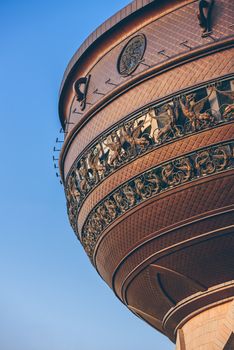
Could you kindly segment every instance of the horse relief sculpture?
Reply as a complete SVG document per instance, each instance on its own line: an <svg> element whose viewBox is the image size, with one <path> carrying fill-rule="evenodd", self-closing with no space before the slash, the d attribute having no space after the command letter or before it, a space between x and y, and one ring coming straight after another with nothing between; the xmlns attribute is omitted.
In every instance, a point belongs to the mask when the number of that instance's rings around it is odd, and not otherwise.
<svg viewBox="0 0 234 350"><path fill-rule="evenodd" d="M192 131L196 131L200 129L201 127L206 126L212 125L212 124L214 120L212 115L208 112L207 111L202 113L203 107L204 109L205 104L209 99L214 89L212 88L207 96L197 101L196 100L196 94L190 94L186 96L184 96L180 98L180 105L183 113L186 118L187 118L191 125L191 129Z"/></svg>
<svg viewBox="0 0 234 350"><path fill-rule="evenodd" d="M124 153L120 139L116 131L113 131L107 138L104 142L103 140L103 145L109 150L107 159L108 157L107 163L111 166L116 166L117 164L117 163L121 162L122 156L123 158Z"/></svg>
<svg viewBox="0 0 234 350"><path fill-rule="evenodd" d="M227 99L229 102L223 106L221 107L225 107L221 109L223 109L223 118L227 120L230 120L234 118L234 91L226 91L220 90L217 88L215 88L216 93L219 95L227 97Z"/></svg>
<svg viewBox="0 0 234 350"><path fill-rule="evenodd" d="M71 222L75 221L80 207L88 193L109 175L131 160L152 149L192 133L198 132L233 119L234 111L234 94L232 90L223 89L221 84L217 84L189 93L178 96L147 110L116 126L92 145L75 162L67 178L66 192L68 211ZM167 183L168 186L173 186L188 180L192 175L192 168L188 159L164 166L160 179L156 173L136 179L134 184L139 198L147 198L153 192L158 192L161 182ZM115 203L119 202L119 207L124 210L135 202L132 186L125 186L121 194L116 194ZM199 156L195 163L201 174L210 173L212 165L207 164L205 153ZM108 214L112 217L116 217L116 210L113 205L113 198L105 204L111 212ZM219 105L219 111L212 110L212 101ZM206 170L203 169L203 162L206 162Z"/></svg>

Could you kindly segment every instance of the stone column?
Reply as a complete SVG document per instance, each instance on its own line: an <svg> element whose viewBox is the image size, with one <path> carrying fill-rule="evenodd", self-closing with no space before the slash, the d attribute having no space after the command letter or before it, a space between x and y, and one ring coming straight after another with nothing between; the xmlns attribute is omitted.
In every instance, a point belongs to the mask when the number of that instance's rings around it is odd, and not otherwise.
<svg viewBox="0 0 234 350"><path fill-rule="evenodd" d="M206 309L195 316L188 321L178 330L177 335L176 350L229 350L234 349L234 334L233 336L234 328L234 300L230 300L229 302L214 304L213 307Z"/></svg>

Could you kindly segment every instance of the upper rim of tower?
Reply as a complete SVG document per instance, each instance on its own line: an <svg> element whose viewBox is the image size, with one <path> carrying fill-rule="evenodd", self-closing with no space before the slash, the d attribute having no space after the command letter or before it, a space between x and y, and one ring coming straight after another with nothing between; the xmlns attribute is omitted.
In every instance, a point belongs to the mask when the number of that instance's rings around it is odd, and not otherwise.
<svg viewBox="0 0 234 350"><path fill-rule="evenodd" d="M80 46L74 54L68 64L63 75L63 76L59 91L59 99L58 112L61 124L64 129L65 127L63 106L64 108L64 99L66 94L70 79L72 78L73 74L82 63L83 59L87 57L87 53L94 52L96 47L98 47L99 40L103 41L104 38L122 25L129 23L129 20L138 16L138 14L142 14L142 10L148 12L150 11L151 7L157 4L158 5L165 3L171 3L173 0L168 0L163 2L162 0L134 0L127 5L105 21L90 34Z"/></svg>
<svg viewBox="0 0 234 350"><path fill-rule="evenodd" d="M69 75L75 67L81 57L88 48L98 39L104 34L108 31L133 14L155 1L159 2L162 0L134 0L123 8L110 17L106 20L91 33L80 46L74 54L68 64L63 75L62 82L60 86L59 95L61 95L63 89L66 81Z"/></svg>

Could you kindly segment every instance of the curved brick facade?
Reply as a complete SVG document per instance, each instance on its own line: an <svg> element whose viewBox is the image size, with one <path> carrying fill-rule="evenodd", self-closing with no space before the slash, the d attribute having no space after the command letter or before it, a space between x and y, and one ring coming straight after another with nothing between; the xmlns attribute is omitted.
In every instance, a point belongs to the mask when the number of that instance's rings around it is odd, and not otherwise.
<svg viewBox="0 0 234 350"><path fill-rule="evenodd" d="M234 276L232 215L233 203L233 102L234 92L233 69L233 24L234 7L232 0L200 1L134 1L102 25L90 36L73 57L65 73L61 88L59 107L60 117L65 133L65 140L60 157L60 169L65 189L69 219L74 230L84 247L91 261L104 279L130 310L177 343L178 349L206 348L208 340L195 343L191 340L191 331L199 318L208 328L210 323L209 309L216 305L217 315L230 304L234 294ZM226 337L222 344L232 341Z"/></svg>

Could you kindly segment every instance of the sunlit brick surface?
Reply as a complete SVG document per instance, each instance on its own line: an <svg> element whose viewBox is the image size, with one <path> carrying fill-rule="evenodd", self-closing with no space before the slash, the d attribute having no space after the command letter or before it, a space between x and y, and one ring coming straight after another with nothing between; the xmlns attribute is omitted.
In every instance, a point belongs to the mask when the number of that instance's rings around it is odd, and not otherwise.
<svg viewBox="0 0 234 350"><path fill-rule="evenodd" d="M185 338L179 341L176 350L187 350L185 349L194 350L223 350L230 336L234 330L234 301L230 301L219 305L215 305L211 308L200 313L192 318L182 327L182 331L180 334L180 338ZM232 348L230 346L229 350Z"/></svg>
<svg viewBox="0 0 234 350"><path fill-rule="evenodd" d="M216 0L213 7L209 5L211 16L211 30L204 35L197 16L204 2L189 0L142 1L136 0L107 21L91 34L73 57L64 75L59 106L60 118L65 129L65 140L60 156L60 169L65 189L68 216L72 227L97 271L122 302L134 313L177 344L177 350L230 350L232 345L234 281L233 188L233 109L234 104L233 55L233 29L234 3L230 0ZM74 84L80 78L89 85L79 92ZM126 68L121 76L117 68L117 61ZM133 51L123 50L131 44Z"/></svg>

